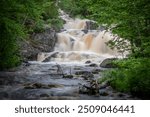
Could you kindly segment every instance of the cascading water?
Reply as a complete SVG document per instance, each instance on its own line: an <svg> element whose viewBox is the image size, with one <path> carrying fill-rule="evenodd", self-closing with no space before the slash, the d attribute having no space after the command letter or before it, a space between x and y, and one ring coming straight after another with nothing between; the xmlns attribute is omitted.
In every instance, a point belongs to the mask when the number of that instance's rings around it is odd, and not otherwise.
<svg viewBox="0 0 150 117"><path fill-rule="evenodd" d="M9 72L0 72L1 81L0 79L1 84L5 84L0 86L0 99L44 99L48 100L51 99L83 99L127 99L131 99L130 95L119 93L115 91L108 85L110 83L104 82L104 84L99 85L97 81L101 78L101 74L100 74L103 69L101 66L101 63L104 59L118 56L119 54L116 49L112 50L104 43L114 38L113 37L110 32L103 31L97 30L90 30L93 29L90 23L94 23L94 21L75 19L70 18L69 16L60 10L61 18L66 21L64 28L61 32L57 34L58 39L53 52L47 53L39 53L36 61L30 61L22 65L18 70L13 72L13 70Z"/></svg>
<svg viewBox="0 0 150 117"><path fill-rule="evenodd" d="M110 32L106 32L106 30L101 31L99 30L91 30L89 24L88 26L88 22L93 22L95 21L77 19L73 19L71 18L66 14L62 11L60 9L60 14L62 19L66 21L66 24L64 24L64 28L62 32L58 33L57 36L58 37L56 45L53 52L50 54L41 54L41 52L38 56L38 60L41 61L42 61L48 57L51 58L50 61L65 62L76 62L74 61L81 62L85 62L86 60L99 61L105 58L109 58L118 56L119 54L116 49L113 50L109 48L105 43L114 38Z"/></svg>

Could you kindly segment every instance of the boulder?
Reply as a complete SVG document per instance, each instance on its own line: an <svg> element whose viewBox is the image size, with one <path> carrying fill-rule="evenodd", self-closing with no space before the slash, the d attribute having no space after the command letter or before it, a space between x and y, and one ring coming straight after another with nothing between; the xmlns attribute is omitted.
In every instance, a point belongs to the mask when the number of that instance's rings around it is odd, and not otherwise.
<svg viewBox="0 0 150 117"><path fill-rule="evenodd" d="M75 75L79 75L86 80L93 79L94 78L94 74L93 76L92 72L86 71L79 71L75 73Z"/></svg>
<svg viewBox="0 0 150 117"><path fill-rule="evenodd" d="M98 74L103 71L100 69L93 69L92 72L94 74Z"/></svg>
<svg viewBox="0 0 150 117"><path fill-rule="evenodd" d="M45 29L45 31L40 33L36 33L32 34L28 40L26 39L27 40L22 40L18 42L20 46L20 52L22 57L24 61L32 60L36 60L37 58L37 54L41 52L49 52L53 51L53 49L55 45L57 37L56 34L55 30L49 29Z"/></svg>
<svg viewBox="0 0 150 117"><path fill-rule="evenodd" d="M86 23L86 29L89 30L96 30L98 27L98 23L94 21L90 20L87 20Z"/></svg>
<svg viewBox="0 0 150 117"><path fill-rule="evenodd" d="M117 60L117 58L108 58L104 60L103 60L100 65L100 67L105 68L115 68L117 66L112 63L114 60Z"/></svg>
<svg viewBox="0 0 150 117"><path fill-rule="evenodd" d="M91 63L91 61L89 60L84 63L87 64Z"/></svg>
<svg viewBox="0 0 150 117"><path fill-rule="evenodd" d="M63 75L63 78L71 78L69 79L73 78L73 75Z"/></svg>
<svg viewBox="0 0 150 117"><path fill-rule="evenodd" d="M86 35L88 33L88 29L84 29L82 30Z"/></svg>
<svg viewBox="0 0 150 117"><path fill-rule="evenodd" d="M98 89L104 89L108 87L109 87L109 82L107 81L105 81L100 84L100 88Z"/></svg>
<svg viewBox="0 0 150 117"><path fill-rule="evenodd" d="M91 80L90 83L82 85L82 83L79 87L79 93L82 94L96 95L99 94L99 85L96 80Z"/></svg>
<svg viewBox="0 0 150 117"><path fill-rule="evenodd" d="M94 63L92 63L88 65L90 66L88 67L98 67L98 65Z"/></svg>
<svg viewBox="0 0 150 117"><path fill-rule="evenodd" d="M109 95L105 89L101 90L99 90L99 94L102 96L108 96Z"/></svg>

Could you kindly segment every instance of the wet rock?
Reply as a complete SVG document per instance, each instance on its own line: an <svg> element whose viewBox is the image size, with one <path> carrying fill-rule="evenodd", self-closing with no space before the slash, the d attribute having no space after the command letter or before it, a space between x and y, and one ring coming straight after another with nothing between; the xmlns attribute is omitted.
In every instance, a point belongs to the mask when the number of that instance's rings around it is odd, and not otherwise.
<svg viewBox="0 0 150 117"><path fill-rule="evenodd" d="M87 29L83 29L85 30L81 30L86 34L88 33L88 30Z"/></svg>
<svg viewBox="0 0 150 117"><path fill-rule="evenodd" d="M86 86L84 85L80 85L79 88L79 93L84 94L88 94L88 91Z"/></svg>
<svg viewBox="0 0 150 117"><path fill-rule="evenodd" d="M116 67L112 62L115 60L117 60L117 58L108 58L103 61L102 62L100 65L100 67L105 68L115 68Z"/></svg>
<svg viewBox="0 0 150 117"><path fill-rule="evenodd" d="M88 71L78 71L74 74L76 75L80 75L87 74L90 72Z"/></svg>
<svg viewBox="0 0 150 117"><path fill-rule="evenodd" d="M27 61L23 61L22 65L25 66L30 66L32 64Z"/></svg>
<svg viewBox="0 0 150 117"><path fill-rule="evenodd" d="M72 43L75 42L75 39L71 37L70 36L70 40Z"/></svg>
<svg viewBox="0 0 150 117"><path fill-rule="evenodd" d="M96 74L98 74L103 70L99 69L95 69L91 71L93 72L91 73Z"/></svg>
<svg viewBox="0 0 150 117"><path fill-rule="evenodd" d="M87 66L94 67L98 67L98 65L94 63L92 63L89 65Z"/></svg>
<svg viewBox="0 0 150 117"><path fill-rule="evenodd" d="M85 86L79 88L79 93L82 94L95 95L99 94L97 93L99 92L95 89L93 89L85 85Z"/></svg>
<svg viewBox="0 0 150 117"><path fill-rule="evenodd" d="M24 89L46 89L55 88L62 87L62 85L52 84L47 84L49 85L39 83L35 83L33 84L25 84Z"/></svg>
<svg viewBox="0 0 150 117"><path fill-rule="evenodd" d="M84 63L87 64L91 63L91 61L89 60Z"/></svg>
<svg viewBox="0 0 150 117"><path fill-rule="evenodd" d="M50 88L54 88L65 87L63 85L53 84L48 84L48 87Z"/></svg>
<svg viewBox="0 0 150 117"><path fill-rule="evenodd" d="M34 84L24 84L24 89L34 89L36 88L32 85Z"/></svg>
<svg viewBox="0 0 150 117"><path fill-rule="evenodd" d="M91 80L89 84L80 85L79 88L79 93L84 94L95 95L99 93L99 86L96 80L92 80L92 82Z"/></svg>
<svg viewBox="0 0 150 117"><path fill-rule="evenodd" d="M63 75L63 78L73 78L73 75Z"/></svg>
<svg viewBox="0 0 150 117"><path fill-rule="evenodd" d="M108 81L106 81L100 84L100 89L103 89L109 86L109 85Z"/></svg>
<svg viewBox="0 0 150 117"><path fill-rule="evenodd" d="M24 89L34 89L34 87L32 86L25 86Z"/></svg>
<svg viewBox="0 0 150 117"><path fill-rule="evenodd" d="M101 89L103 90L99 90L99 94L102 96L108 96L109 95L105 89Z"/></svg>
<svg viewBox="0 0 150 117"><path fill-rule="evenodd" d="M60 29L61 33L62 32L66 31L66 29Z"/></svg>
<svg viewBox="0 0 150 117"><path fill-rule="evenodd" d="M32 85L34 89L35 88L42 88L46 86L40 83L36 83Z"/></svg>
<svg viewBox="0 0 150 117"><path fill-rule="evenodd" d="M118 93L117 96L120 97L124 97L126 95L122 93Z"/></svg>
<svg viewBox="0 0 150 117"><path fill-rule="evenodd" d="M112 87L108 85L105 89L108 91L110 91L114 89Z"/></svg>
<svg viewBox="0 0 150 117"><path fill-rule="evenodd" d="M101 92L100 95L103 96L107 96L110 95L106 92Z"/></svg>
<svg viewBox="0 0 150 117"><path fill-rule="evenodd" d="M85 80L92 79L94 78L94 74L93 76L92 72L86 71L79 71L75 73L77 75L81 75L81 78L82 76Z"/></svg>
<svg viewBox="0 0 150 117"><path fill-rule="evenodd" d="M89 80L94 78L94 75L91 73L88 74L80 76L82 77L86 80Z"/></svg>
<svg viewBox="0 0 150 117"><path fill-rule="evenodd" d="M98 28L98 23L94 21L90 20L89 20L87 21L86 22L86 29L89 30L94 30Z"/></svg>

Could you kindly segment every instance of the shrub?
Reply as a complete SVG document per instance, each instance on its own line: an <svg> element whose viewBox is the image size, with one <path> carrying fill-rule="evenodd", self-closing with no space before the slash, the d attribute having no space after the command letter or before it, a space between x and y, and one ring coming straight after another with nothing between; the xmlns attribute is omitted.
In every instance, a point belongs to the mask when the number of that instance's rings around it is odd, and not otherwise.
<svg viewBox="0 0 150 117"><path fill-rule="evenodd" d="M133 95L144 99L149 99L150 97L150 71L150 59L148 58L140 58L138 59L131 59L123 60L115 62L118 67L117 69L109 70L111 71L106 71L103 75L103 79L109 79L110 83L110 85L114 88L119 91L125 92L129 92Z"/></svg>

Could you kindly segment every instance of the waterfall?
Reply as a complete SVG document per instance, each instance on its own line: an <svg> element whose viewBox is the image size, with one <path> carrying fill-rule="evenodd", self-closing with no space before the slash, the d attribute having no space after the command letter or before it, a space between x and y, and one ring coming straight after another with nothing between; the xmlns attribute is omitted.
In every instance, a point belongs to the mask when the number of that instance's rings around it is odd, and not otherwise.
<svg viewBox="0 0 150 117"><path fill-rule="evenodd" d="M64 28L61 32L57 34L57 42L54 49L54 52L56 52L58 53L54 56L52 57L50 56L54 54L48 54L48 56L46 52L46 55L40 53L38 56L38 60L42 62L45 58L50 57L51 59L51 61L71 62L76 61L81 62L79 61L93 60L97 60L101 58L106 58L115 57L119 55L119 54L117 51L117 49L109 49L111 48L107 46L106 42L113 39L112 33L105 30L101 31L102 30L91 30L89 25L88 22L95 22L85 19L73 19L71 18L66 14L62 11L60 9L60 16L66 23L63 28Z"/></svg>

